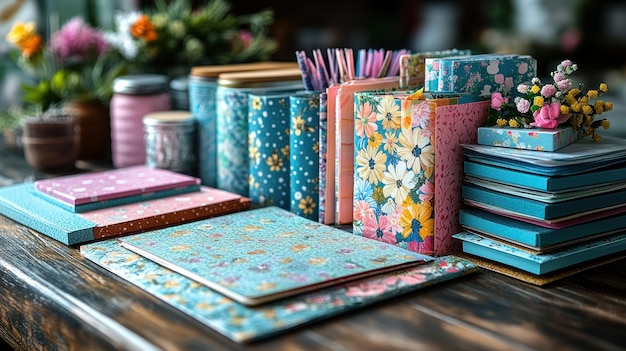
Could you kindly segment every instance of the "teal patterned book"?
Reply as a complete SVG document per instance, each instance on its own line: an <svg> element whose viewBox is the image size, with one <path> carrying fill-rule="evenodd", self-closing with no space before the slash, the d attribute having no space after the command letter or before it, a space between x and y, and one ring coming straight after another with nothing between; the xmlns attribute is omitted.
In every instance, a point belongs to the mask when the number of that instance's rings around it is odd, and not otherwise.
<svg viewBox="0 0 626 351"><path fill-rule="evenodd" d="M247 306L229 299L209 288L121 247L114 239L80 246L80 251L83 256L183 312L207 326L236 342L244 343L269 337L307 324L365 306L460 277L478 271L477 266L467 260L453 256L444 256L419 265L326 288L258 306Z"/></svg>
<svg viewBox="0 0 626 351"><path fill-rule="evenodd" d="M568 247L542 254L503 242L473 233L461 232L452 236L463 241L463 252L497 262L537 275L547 274L579 264L603 258L622 252L626 249L626 233L624 232L594 240L572 245Z"/></svg>
<svg viewBox="0 0 626 351"><path fill-rule="evenodd" d="M207 286L243 304L256 305L281 298L362 277L431 261L433 257L409 251L388 243L360 236L298 216L286 210L276 207L267 207L175 226L117 239L122 246Z"/></svg>

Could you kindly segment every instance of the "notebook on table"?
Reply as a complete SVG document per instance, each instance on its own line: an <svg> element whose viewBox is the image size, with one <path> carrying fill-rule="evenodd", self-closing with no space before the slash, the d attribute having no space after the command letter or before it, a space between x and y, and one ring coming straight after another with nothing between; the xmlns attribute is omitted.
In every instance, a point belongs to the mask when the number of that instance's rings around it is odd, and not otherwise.
<svg viewBox="0 0 626 351"><path fill-rule="evenodd" d="M478 271L478 267L468 260L453 256L442 256L422 264L353 281L309 292L258 306L246 306L224 296L210 288L160 265L120 246L115 239L82 245L80 249L82 256L158 298L168 304L236 342L245 343L265 338L308 324L411 292L468 275Z"/></svg>
<svg viewBox="0 0 626 351"><path fill-rule="evenodd" d="M289 296L372 275L432 261L433 257L411 252L391 244L357 235L301 217L277 207L266 207L161 229L154 231L119 238L120 245L174 271L205 285L242 304L257 305Z"/></svg>
<svg viewBox="0 0 626 351"><path fill-rule="evenodd" d="M196 191L200 190L200 179L195 177L167 170L141 165L102 171L83 173L35 181L33 186L38 190L37 194L56 205L73 212L79 213L119 205Z"/></svg>

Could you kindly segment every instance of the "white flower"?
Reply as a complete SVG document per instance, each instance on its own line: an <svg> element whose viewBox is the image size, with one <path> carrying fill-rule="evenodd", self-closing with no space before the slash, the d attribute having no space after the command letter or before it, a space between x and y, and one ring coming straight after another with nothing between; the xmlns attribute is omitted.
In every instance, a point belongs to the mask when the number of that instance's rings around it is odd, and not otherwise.
<svg viewBox="0 0 626 351"><path fill-rule="evenodd" d="M134 59L138 53L138 48L136 40L132 36L130 29L133 24L137 21L141 14L140 12L124 12L116 14L115 18L116 28L115 32L108 32L104 33L104 39L112 46L118 49L123 56L127 59Z"/></svg>
<svg viewBox="0 0 626 351"><path fill-rule="evenodd" d="M384 173L382 181L384 185L383 190L384 197L390 197L394 199L396 203L402 203L406 198L410 190L411 190L416 186L415 173L411 170L407 170L406 162L398 162L394 167L391 163L388 167L388 171Z"/></svg>

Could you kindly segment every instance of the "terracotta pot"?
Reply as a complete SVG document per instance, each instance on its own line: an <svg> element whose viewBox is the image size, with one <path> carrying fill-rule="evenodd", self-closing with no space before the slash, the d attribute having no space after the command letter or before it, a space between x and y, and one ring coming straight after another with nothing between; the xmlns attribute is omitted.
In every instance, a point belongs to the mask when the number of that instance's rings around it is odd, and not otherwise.
<svg viewBox="0 0 626 351"><path fill-rule="evenodd" d="M109 109L107 105L99 101L78 101L68 102L65 106L65 110L76 118L76 145L77 159L87 161L91 160L106 161L110 160L111 148L111 139L110 118Z"/></svg>
<svg viewBox="0 0 626 351"><path fill-rule="evenodd" d="M56 119L28 119L23 122L23 134L22 138L26 160L33 169L43 172L52 173L73 169L76 160L75 135L74 131L75 127L75 118L71 117L63 117Z"/></svg>

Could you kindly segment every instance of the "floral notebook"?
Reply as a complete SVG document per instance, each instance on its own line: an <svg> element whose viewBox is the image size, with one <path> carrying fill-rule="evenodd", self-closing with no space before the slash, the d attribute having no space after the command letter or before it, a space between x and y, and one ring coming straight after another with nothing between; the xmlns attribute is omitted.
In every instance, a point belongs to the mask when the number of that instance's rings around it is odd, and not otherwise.
<svg viewBox="0 0 626 351"><path fill-rule="evenodd" d="M245 305L257 305L300 293L383 272L415 265L433 260L432 257L412 252L384 242L360 236L301 217L277 207L267 207L180 225L117 239L122 246L207 286Z"/></svg>
<svg viewBox="0 0 626 351"><path fill-rule="evenodd" d="M83 256L149 293L236 342L244 343L265 338L316 321L443 282L458 278L478 271L477 266L467 260L453 256L438 257L433 261L411 267L329 287L258 306L246 306L227 298L204 285L198 283L119 246L114 239L80 246L80 251Z"/></svg>

